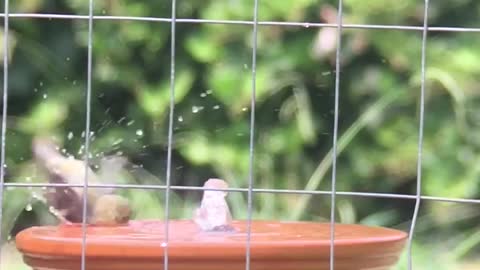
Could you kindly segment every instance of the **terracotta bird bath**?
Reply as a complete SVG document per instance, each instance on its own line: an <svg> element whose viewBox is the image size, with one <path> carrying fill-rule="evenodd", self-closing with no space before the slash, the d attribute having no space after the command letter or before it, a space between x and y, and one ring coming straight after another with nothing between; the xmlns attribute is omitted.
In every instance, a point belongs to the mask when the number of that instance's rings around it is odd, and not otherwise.
<svg viewBox="0 0 480 270"><path fill-rule="evenodd" d="M330 240L330 223L252 221L251 230L251 270L318 270L329 269ZM163 269L165 247L164 222L156 220L131 221L124 226L88 226L86 245L86 270L156 270ZM234 232L203 232L192 220L171 220L169 229L168 256L169 270L244 270L246 263L246 221L233 221ZM337 224L335 232L335 270L369 270L389 269L396 263L403 249L407 236L404 232L386 228L355 225ZM81 264L82 242L82 225L69 225L32 227L20 232L16 238L16 246L22 254L26 264L37 270L79 270Z"/></svg>

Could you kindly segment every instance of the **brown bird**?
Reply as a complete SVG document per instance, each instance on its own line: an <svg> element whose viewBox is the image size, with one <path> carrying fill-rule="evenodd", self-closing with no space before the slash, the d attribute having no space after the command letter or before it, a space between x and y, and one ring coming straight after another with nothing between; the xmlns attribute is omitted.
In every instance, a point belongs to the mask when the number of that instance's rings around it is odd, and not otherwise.
<svg viewBox="0 0 480 270"><path fill-rule="evenodd" d="M225 198L229 193L225 191L204 190L203 196L200 207L195 210L193 221L204 231L230 231L234 230L231 225L232 217L227 203ZM204 183L204 188L221 189L227 189L228 185L226 182L220 179L210 179Z"/></svg>
<svg viewBox="0 0 480 270"><path fill-rule="evenodd" d="M113 194L107 194L99 197L96 202L94 206L91 222L92 224L101 225L114 225L123 224L127 223L130 219L132 215L132 211L130 207L129 201L125 198L121 196Z"/></svg>
<svg viewBox="0 0 480 270"><path fill-rule="evenodd" d="M84 185L86 168L84 161L68 158L62 155L57 149L57 147L51 139L44 137L35 137L32 144L34 157L41 168L45 171L50 183L72 184L77 185ZM131 211L128 200L118 195L112 195L113 189L105 188L88 188L86 193L87 199L87 212L86 223L91 224L115 224L128 222L131 215ZM83 187L53 187L47 189L44 195L51 212L63 223L81 223L83 215L83 197L84 191ZM88 167L87 171L89 184L100 184L103 179L97 175ZM108 171L108 168L103 168Z"/></svg>

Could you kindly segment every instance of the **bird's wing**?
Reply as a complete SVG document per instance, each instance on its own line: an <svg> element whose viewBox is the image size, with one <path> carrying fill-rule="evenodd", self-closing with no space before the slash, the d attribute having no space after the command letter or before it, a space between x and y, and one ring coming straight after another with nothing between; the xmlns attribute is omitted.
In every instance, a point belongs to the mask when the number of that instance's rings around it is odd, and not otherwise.
<svg viewBox="0 0 480 270"><path fill-rule="evenodd" d="M48 205L52 207L58 212L62 214L68 221L73 222L82 222L83 206L83 201L81 195L76 190L71 187L51 187L46 189L45 196ZM49 171L50 181L53 183L66 183L62 176Z"/></svg>

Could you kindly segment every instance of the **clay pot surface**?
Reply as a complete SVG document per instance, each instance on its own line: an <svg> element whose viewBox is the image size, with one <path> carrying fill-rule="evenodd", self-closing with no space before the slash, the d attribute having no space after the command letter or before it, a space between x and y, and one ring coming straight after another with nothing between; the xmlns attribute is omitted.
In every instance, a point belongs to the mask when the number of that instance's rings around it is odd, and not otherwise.
<svg viewBox="0 0 480 270"><path fill-rule="evenodd" d="M86 270L154 270L163 269L164 257L167 249L169 270L244 270L246 266L247 228L247 221L234 221L235 232L203 232L190 220L173 220L169 222L169 236L167 245L165 237L165 225L163 221L154 220L132 221L128 225L112 227L87 226L85 254L86 254ZM329 269L330 241L330 223L260 221L252 221L251 226L250 257L250 270L310 270ZM335 270L374 269L388 269L396 263L403 249L407 236L405 232L385 228L346 224L335 224ZM17 249L24 254L24 261L34 269L43 270L80 270L82 249L82 224L69 225L32 227L19 233L16 238Z"/></svg>

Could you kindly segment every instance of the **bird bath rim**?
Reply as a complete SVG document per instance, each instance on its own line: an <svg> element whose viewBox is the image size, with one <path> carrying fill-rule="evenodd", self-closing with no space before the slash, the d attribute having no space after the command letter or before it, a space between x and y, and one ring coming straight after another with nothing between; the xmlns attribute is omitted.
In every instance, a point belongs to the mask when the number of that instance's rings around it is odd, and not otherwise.
<svg viewBox="0 0 480 270"><path fill-rule="evenodd" d="M251 224L250 259L253 269L271 270L316 269L328 269L330 252L330 223L263 221L253 220ZM87 226L87 232L85 253L88 269L100 270L107 269L115 270L138 269L148 270L159 269L163 265L166 247L163 236L165 232L164 222L159 220L136 220L120 226ZM192 220L169 220L168 254L169 270L196 270L245 269L247 230L247 221L235 221L231 223L237 232L202 232ZM360 265L365 269L387 269L397 261L406 241L407 233L387 228L348 224L335 224L335 269L356 269ZM17 249L24 255L24 261L35 269L55 269L69 270L78 269L82 252L82 224L32 227L19 232L16 237Z"/></svg>

